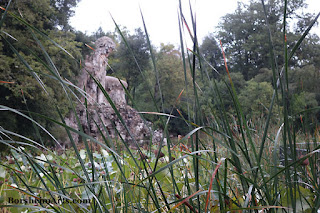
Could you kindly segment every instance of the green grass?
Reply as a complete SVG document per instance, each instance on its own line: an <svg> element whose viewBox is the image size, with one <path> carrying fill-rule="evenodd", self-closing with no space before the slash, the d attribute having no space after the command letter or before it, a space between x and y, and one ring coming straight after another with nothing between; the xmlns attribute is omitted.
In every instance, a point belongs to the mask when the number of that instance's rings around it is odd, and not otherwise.
<svg viewBox="0 0 320 213"><path fill-rule="evenodd" d="M319 143L319 135L308 136L301 132L295 132L294 123L290 113L290 106L286 98L288 92L288 63L303 40L317 19L318 15L292 49L287 48L285 37L286 19L283 23L284 65L279 71L273 64L273 78L278 80L278 84L274 86L274 95L269 107L269 113L266 118L254 119L249 123L243 110L231 78L225 82L229 90L229 97L232 101L235 114L231 115L224 108L224 101L215 80L210 79L213 98L218 105L214 109L208 102L209 111L202 112L199 102L199 90L196 83L198 74L207 75L201 64L205 64L198 47L196 24L191 7L191 24L181 20L184 16L180 5L179 17L180 25L181 50L185 76L192 75L192 88L188 88L188 81L185 90L193 90L191 107L193 112L188 112L188 118L181 117L191 131L182 138L170 138L167 128L171 116L158 116L164 128L164 135L168 140L168 146L150 145L145 149L132 150L122 138L116 143L123 148L121 152L113 145L116 141L102 134L103 141L98 141L82 131L67 126L61 114L61 120L57 120L32 112L23 112L1 105L1 110L16 113L33 123L38 140L32 140L5 129L0 129L1 137L0 142L10 147L11 153L2 161L0 169L0 181L1 206L5 211L18 212L28 210L55 212L204 212L228 212L233 211L256 212L261 209L270 212L316 212L320 206L319 183ZM38 37L51 40L43 33L12 13L5 13L14 18L22 24L29 28L35 42L39 44L45 61L39 60L49 74L37 73L56 80L56 87L64 87L65 95L70 101L70 108L75 112L75 105L80 103L73 101L73 91L69 83L62 79ZM46 148L42 145L42 136L43 132L56 141L55 135L52 135L35 120L44 118L62 127L67 132L73 148L61 154ZM60 198L65 200L65 204L55 203L21 204L21 199L34 199L38 198L56 200ZM10 42L1 34L3 39L35 78L38 76ZM193 41L193 49L186 49L182 31L188 29ZM281 117L277 123L270 124L272 118L277 115L272 114L275 103L281 104ZM104 88L96 80L97 84L108 100L125 127L123 119ZM79 147L72 138L71 133L79 134L84 140L83 147ZM280 166L279 159L280 146L284 146L284 163ZM157 79L157 70L149 38L147 37L152 56L155 74ZM296 148L303 148L308 151L302 156L296 155ZM66 202L76 200L90 200L89 204ZM270 54L273 55L272 37L270 37ZM16 199L17 203L9 203L9 198ZM0 20L0 28L5 19L5 14ZM157 109L162 109L162 103L158 106L154 100ZM35 148L42 150L30 154ZM58 47L65 51L61 46L52 41ZM116 24L122 38L125 38ZM60 113L58 104L56 112ZM145 33L148 30L144 24ZM98 150L92 149L98 145Z"/></svg>

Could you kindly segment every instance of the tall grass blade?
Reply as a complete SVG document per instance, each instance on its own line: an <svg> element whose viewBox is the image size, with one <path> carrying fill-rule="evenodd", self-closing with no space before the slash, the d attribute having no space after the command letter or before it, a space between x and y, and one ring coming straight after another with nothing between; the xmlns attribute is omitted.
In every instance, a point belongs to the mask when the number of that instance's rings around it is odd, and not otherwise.
<svg viewBox="0 0 320 213"><path fill-rule="evenodd" d="M0 31L2 27L5 19L7 15L7 13L11 4L12 0L9 0L7 4L7 7L5 9L2 7L0 7L3 11L4 9L4 12L1 17L0 22Z"/></svg>

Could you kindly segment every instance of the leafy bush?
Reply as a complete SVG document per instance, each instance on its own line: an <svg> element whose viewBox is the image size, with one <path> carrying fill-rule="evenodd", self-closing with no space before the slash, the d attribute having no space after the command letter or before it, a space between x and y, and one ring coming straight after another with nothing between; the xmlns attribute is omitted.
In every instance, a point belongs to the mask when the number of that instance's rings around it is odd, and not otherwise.
<svg viewBox="0 0 320 213"><path fill-rule="evenodd" d="M16 109L12 106L0 105L1 112L5 112L8 118L12 112L16 117L10 124L15 125L23 124L17 118L29 122L33 137L19 133L0 127L0 142L10 148L11 156L7 156L1 164L0 179L1 208L15 212L27 210L54 212L159 212L168 211L193 212L275 211L315 212L320 208L319 179L319 136L316 130L311 136L306 132L298 134L295 130L296 125L293 118L293 111L301 109L303 97L311 106L316 103L306 95L292 95L290 74L291 62L296 51L318 18L320 13L312 20L302 35L293 43L295 36L290 35L290 47L287 40L286 31L287 27L286 14L293 14L293 9L301 6L298 1L278 5L273 1L267 2L275 8L270 16L262 0L262 5L255 2L246 10L239 5L236 16L241 16L246 19L235 19L237 23L230 23L231 19L225 18L226 29L233 30L242 26L260 41L269 40L270 51L259 49L259 44L250 43L253 47L241 40L236 44L231 36L247 33L231 34L222 31L222 36L226 36L221 43L222 54L226 69L227 77L219 82L214 75L208 75L207 69L212 67L204 59L198 47L196 25L193 12L191 25L186 21L181 3L179 8L181 44L181 61L185 78L185 88L187 96L185 116L179 113L180 117L191 130L184 136L170 139L168 130L171 116L162 112L164 101L158 102L154 97L156 92L149 92L157 112L148 112L155 115L164 128L164 133L162 138L166 138L167 146L163 146L164 140L157 145L150 144L145 150L138 146L133 151L123 138L112 139L102 134L101 142L80 130L66 126L62 111L67 105L75 112L74 89L80 90L64 79L57 69L49 53L50 45L55 51L68 52L44 33L31 25L9 10L9 4L3 9L0 25L9 17L24 27L38 48L34 56L17 51L16 46L1 27L1 39L19 59L9 61L14 64L22 63L24 67L38 84L30 86L31 90L38 87L44 90L46 84L52 83L47 95L38 93L52 102L42 100L48 105L49 114L39 114L37 108L27 108L32 100L24 101L26 110ZM239 81L233 81L233 74L229 73L223 48L223 42L231 42L229 50L235 49L243 53L251 53L250 58L237 57L231 64L231 68L236 70L245 65L244 80L256 76L255 70L264 64L256 60L254 64L246 63L259 57L259 53L272 59L272 83L251 80L239 93L235 85L242 82L241 75L235 75ZM43 122L39 123L38 119L57 125L65 131L71 142L71 149L53 151L45 146L45 137L58 144L56 137ZM145 34L155 73L155 82L160 83L155 59L144 23ZM261 103L265 106L264 111L266 115L257 120L247 118L247 114L261 109ZM188 30L193 43L193 49L185 49L182 29ZM250 26L245 24L252 23L259 29L265 23L268 32L264 35L253 32ZM277 44L283 44L283 55L279 55L279 49L274 47L270 33L275 33ZM82 147L75 143L71 133L79 134L83 139ZM55 101L56 91L60 97L65 96L65 101ZM63 203L43 200L60 198L66 202ZM279 160L280 146L283 151L283 164ZM30 66L42 66L44 70L30 69ZM250 22L255 15L262 16L255 22ZM127 39L115 23L122 39ZM40 201L36 203L24 201L24 198ZM30 152L30 148L38 148L38 153ZM281 10L285 19L281 23L277 17L282 17ZM45 42L50 43L49 47L41 48ZM229 112L226 108L226 103L233 108ZM206 93L200 87L211 89ZM70 58L73 62L80 65L79 61ZM298 153L299 149L304 149L303 155ZM296 103L292 103L291 96L295 97ZM200 103L207 103L205 110ZM278 59L284 59L280 64L276 63ZM272 112L276 108L280 116ZM270 25L266 20L271 20L274 25ZM201 97L204 93L209 95L205 98ZM81 199L90 202L79 203ZM135 99L129 96L134 105ZM230 58L238 56L234 53ZM274 29L281 28L283 32ZM252 49L257 49L258 55ZM100 87L106 96L106 91ZM274 116L276 121L271 123ZM257 90L264 91L257 94Z"/></svg>

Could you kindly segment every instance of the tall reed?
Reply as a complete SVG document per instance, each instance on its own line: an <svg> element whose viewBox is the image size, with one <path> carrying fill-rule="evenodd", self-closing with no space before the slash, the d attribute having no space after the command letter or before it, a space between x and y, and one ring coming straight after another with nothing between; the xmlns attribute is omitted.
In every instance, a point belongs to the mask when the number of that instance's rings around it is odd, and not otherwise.
<svg viewBox="0 0 320 213"><path fill-rule="evenodd" d="M17 204L0 204L2 208L14 212L18 209L53 212L200 212L230 212L243 211L248 212L262 210L273 212L299 212L307 210L315 213L320 206L319 183L318 172L319 145L315 142L307 142L308 153L300 158L297 157L298 138L295 132L288 96L288 64L297 49L319 17L319 13L290 51L287 46L286 35L287 21L283 20L284 67L280 67L274 59L272 65L274 83L274 93L270 104L267 118L257 124L260 128L253 132L245 115L230 75L222 42L221 47L225 61L225 68L230 80L224 82L227 87L236 113L230 116L224 107L224 100L215 79L211 79L203 65L208 63L199 49L196 18L193 9L189 4L190 22L186 19L181 1L179 1L179 19L180 47L185 78L185 91L192 90L192 102L188 102L188 118L180 117L190 129L188 134L176 141L169 137L168 124L172 116L163 112L163 102L156 103L150 84L149 93L158 112L151 112L158 116L164 128L163 138L167 139L167 146L162 146L163 141L155 147L150 141L147 154L151 160L139 157L146 153L137 143L112 100L101 84L91 76L110 104L133 141L138 147L137 151L133 151L117 131L119 138L118 142L124 148L124 152L117 152L114 145L115 141L107 134L106 127L97 127L101 135L101 141L85 133L78 122L79 130L67 125L57 104L56 108L61 120L53 119L35 112L20 111L0 104L1 110L17 114L32 122L38 140L32 140L9 130L0 129L1 137L0 142L11 148L13 163L0 163L11 175L11 185L2 185L0 191L3 198L29 198L36 200L42 198L54 200L61 199L70 202L60 203ZM76 105L81 103L74 101L75 91L86 92L62 78L40 39L47 39L63 51L70 55L70 60L76 60L63 48L44 33L37 29L10 10L10 1L0 20L1 37L38 82L46 89L38 75L56 80L56 87L62 87L69 102L71 110L77 118ZM38 62L46 68L46 72L35 72L9 39L1 27L8 15L29 29L30 34L41 50L42 55L37 56ZM44 146L41 132L46 134L59 145L58 139L37 122L37 118L43 118L63 128L66 132L73 148L60 155ZM201 75L209 84L213 95L212 99L217 103L216 109L208 102L209 112L202 112L199 100L201 93L197 84ZM159 77L152 46L141 11L144 29L149 47L157 86L161 92ZM282 116L277 126L269 126L275 102L283 106ZM43 150L44 154L37 158L27 151L31 146ZM80 149L70 133L77 133L82 139L85 149ZM113 21L131 56L135 57L117 23ZM274 58L274 50L270 27L267 33L269 37L270 55ZM284 149L284 164L280 165L279 160L280 144ZM88 199L91 203L72 203L76 199ZM93 150L91 144L99 144L102 149L98 152ZM192 48L187 48L186 39L192 39ZM262 0L267 26L268 15ZM135 106L134 100L126 90L128 97ZM186 81L191 74L192 86ZM142 77L146 79L144 71L140 69ZM149 151L156 148L155 156ZM161 158L160 153L165 153L166 158ZM285 18L287 12L285 7L283 13ZM239 128L235 134L234 126ZM27 172L23 167L31 168Z"/></svg>

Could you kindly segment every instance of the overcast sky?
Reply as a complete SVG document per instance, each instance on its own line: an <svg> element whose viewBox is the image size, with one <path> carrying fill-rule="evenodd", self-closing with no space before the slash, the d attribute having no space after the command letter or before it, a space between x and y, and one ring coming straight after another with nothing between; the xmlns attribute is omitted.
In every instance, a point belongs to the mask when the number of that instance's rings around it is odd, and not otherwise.
<svg viewBox="0 0 320 213"><path fill-rule="evenodd" d="M96 31L100 26L105 31L114 31L115 26L111 18L111 14L119 26L125 26L131 31L139 27L143 28L139 5L141 8L150 38L153 44L158 46L161 43L166 43L179 44L178 11L178 0L81 0L76 9L75 10L75 16L71 18L70 24L77 30L83 31L89 34ZM209 33L214 32L215 28L218 24L221 17L228 13L233 13L237 6L237 0L225 0L221 1L215 0L190 0L193 4L193 10L195 10L197 15L197 25L198 37L200 40ZM320 11L320 0L307 0L309 7L308 11L316 13ZM185 14L189 15L189 0L182 0ZM314 32L319 33L319 26ZM243 0L243 2L248 2L248 0Z"/></svg>

